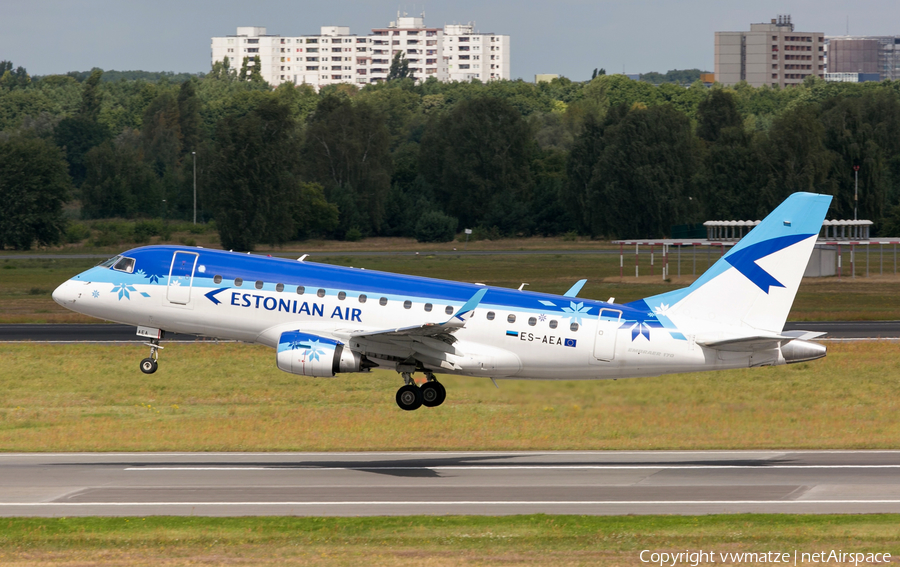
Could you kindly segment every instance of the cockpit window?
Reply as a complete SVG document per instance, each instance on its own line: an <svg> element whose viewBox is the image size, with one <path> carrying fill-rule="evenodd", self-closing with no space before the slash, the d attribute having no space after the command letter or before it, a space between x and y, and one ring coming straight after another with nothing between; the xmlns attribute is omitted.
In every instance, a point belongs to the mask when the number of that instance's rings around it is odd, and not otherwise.
<svg viewBox="0 0 900 567"><path fill-rule="evenodd" d="M135 265L135 260L131 258L121 257L112 267L113 270L120 271L128 273L132 273Z"/></svg>
<svg viewBox="0 0 900 567"><path fill-rule="evenodd" d="M122 258L120 255L118 255L111 258L98 264L98 267L110 268L111 267L118 261Z"/></svg>

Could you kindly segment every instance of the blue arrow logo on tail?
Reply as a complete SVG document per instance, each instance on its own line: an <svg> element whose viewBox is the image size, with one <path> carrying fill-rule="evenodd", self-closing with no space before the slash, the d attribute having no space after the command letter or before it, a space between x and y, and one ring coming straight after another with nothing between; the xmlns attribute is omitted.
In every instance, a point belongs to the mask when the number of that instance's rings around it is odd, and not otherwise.
<svg viewBox="0 0 900 567"><path fill-rule="evenodd" d="M815 235L811 234L798 234L775 238L757 243L746 247L725 257L724 259L768 295L771 287L786 287L773 276L758 265L756 261Z"/></svg>
<svg viewBox="0 0 900 567"><path fill-rule="evenodd" d="M230 288L218 288L220 289L213 290L204 294L206 297L216 305L222 303L215 296L219 293Z"/></svg>

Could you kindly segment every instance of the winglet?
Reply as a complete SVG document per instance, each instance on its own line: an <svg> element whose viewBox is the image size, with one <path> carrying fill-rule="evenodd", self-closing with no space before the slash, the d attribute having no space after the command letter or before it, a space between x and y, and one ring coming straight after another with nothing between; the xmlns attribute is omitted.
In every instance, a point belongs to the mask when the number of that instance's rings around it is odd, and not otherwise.
<svg viewBox="0 0 900 567"><path fill-rule="evenodd" d="M580 279L562 296L567 297L576 297L583 287L587 281L587 279Z"/></svg>
<svg viewBox="0 0 900 567"><path fill-rule="evenodd" d="M464 316L474 310L488 291L486 288L477 291L451 318L451 322L455 318L464 321L463 315Z"/></svg>

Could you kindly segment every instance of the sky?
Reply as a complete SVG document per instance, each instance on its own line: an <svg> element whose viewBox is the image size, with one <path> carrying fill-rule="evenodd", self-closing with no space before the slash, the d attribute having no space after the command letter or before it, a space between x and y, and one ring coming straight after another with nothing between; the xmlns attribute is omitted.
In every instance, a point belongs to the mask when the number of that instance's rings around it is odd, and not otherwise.
<svg viewBox="0 0 900 567"><path fill-rule="evenodd" d="M210 37L234 34L238 26L265 26L269 34L289 36L318 33L321 25L349 26L352 34L365 35L395 19L399 8L411 16L424 12L426 25L436 28L448 23L475 23L477 30L511 35L511 77L532 81L537 73L555 73L577 81L589 79L594 68L604 68L609 72L641 73L691 68L713 71L714 32L749 30L749 23L766 22L780 14L791 14L796 31L823 32L827 35L844 35L848 25L852 35L900 35L900 0L668 0L609 1L605 0L419 0L412 2L376 0L152 0L3 0L0 9L0 60L9 60L36 76L92 69L191 72L207 72L210 67Z"/></svg>

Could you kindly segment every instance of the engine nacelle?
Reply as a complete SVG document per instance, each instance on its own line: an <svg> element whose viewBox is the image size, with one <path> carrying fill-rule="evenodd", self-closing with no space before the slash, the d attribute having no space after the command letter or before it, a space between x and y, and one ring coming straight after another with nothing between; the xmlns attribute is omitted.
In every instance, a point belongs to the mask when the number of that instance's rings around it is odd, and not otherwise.
<svg viewBox="0 0 900 567"><path fill-rule="evenodd" d="M280 338L277 350L277 366L280 370L295 374L318 377L331 377L340 372L357 372L362 370L366 367L360 354L347 348L340 341L298 331L283 332Z"/></svg>

